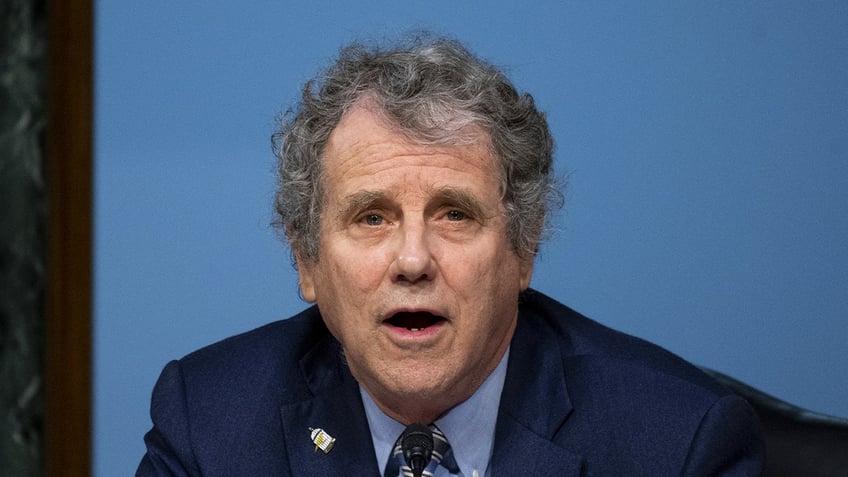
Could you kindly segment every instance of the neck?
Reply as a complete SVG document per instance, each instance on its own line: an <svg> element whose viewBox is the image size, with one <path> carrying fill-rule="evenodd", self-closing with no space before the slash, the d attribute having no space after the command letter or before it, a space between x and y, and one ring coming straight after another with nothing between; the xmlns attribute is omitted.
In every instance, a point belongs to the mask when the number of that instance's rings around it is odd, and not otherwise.
<svg viewBox="0 0 848 477"><path fill-rule="evenodd" d="M455 405L470 397L468 396L453 403L437 405L432 400L415 398L406 399L404 403L398 403L394 406L388 406L383 404L383 402L372 395L372 398L379 409L387 416L397 421L406 426L415 423L429 424L435 421Z"/></svg>

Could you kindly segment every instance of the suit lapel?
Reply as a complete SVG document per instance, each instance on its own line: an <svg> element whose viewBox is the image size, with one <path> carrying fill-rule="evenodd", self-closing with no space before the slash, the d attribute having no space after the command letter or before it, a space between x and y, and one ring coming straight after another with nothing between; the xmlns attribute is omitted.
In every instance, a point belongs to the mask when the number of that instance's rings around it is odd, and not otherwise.
<svg viewBox="0 0 848 477"><path fill-rule="evenodd" d="M557 445L550 440L525 427L521 422L511 416L501 413L497 422L495 444L490 465L493 476L513 476L526 475L530 476L553 475L566 477L575 476L580 476L583 461L581 457Z"/></svg>
<svg viewBox="0 0 848 477"><path fill-rule="evenodd" d="M542 326L542 320L521 314L511 345L509 362L497 422L491 468L493 475L543 475L580 476L583 458L556 444L553 440L573 410L564 378L563 358L558 339Z"/></svg>
<svg viewBox="0 0 848 477"><path fill-rule="evenodd" d="M333 338L328 336L301 360L301 368L313 397L282 406L281 413L285 444L292 477L338 476L342 475L375 476L379 475L370 433L357 385L343 361L340 348ZM311 439L310 427L322 429L337 440L329 453L317 450Z"/></svg>

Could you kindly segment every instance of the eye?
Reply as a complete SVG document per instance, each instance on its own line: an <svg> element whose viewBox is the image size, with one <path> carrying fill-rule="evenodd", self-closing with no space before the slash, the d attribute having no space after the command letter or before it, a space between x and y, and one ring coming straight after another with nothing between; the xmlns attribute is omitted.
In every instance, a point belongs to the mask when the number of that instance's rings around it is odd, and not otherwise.
<svg viewBox="0 0 848 477"><path fill-rule="evenodd" d="M363 217L363 221L370 226L378 226L383 223L383 219L380 215L376 214L368 214Z"/></svg>
<svg viewBox="0 0 848 477"><path fill-rule="evenodd" d="M451 210L447 212L446 216L449 221L461 221L466 219L467 217L465 213L461 211L457 210Z"/></svg>

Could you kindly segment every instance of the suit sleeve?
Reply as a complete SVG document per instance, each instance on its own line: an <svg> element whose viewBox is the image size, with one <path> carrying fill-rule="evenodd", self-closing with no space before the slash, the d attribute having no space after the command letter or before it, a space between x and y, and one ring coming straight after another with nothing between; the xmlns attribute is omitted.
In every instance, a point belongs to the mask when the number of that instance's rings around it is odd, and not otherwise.
<svg viewBox="0 0 848 477"><path fill-rule="evenodd" d="M765 449L760 423L754 411L745 400L735 395L728 395L718 400L703 417L690 447L685 467L681 475L688 476L723 476L744 477L761 475L764 467Z"/></svg>
<svg viewBox="0 0 848 477"><path fill-rule="evenodd" d="M154 388L151 404L151 416L154 426L144 437L147 450L136 472L136 477L170 476L177 477L200 475L192 451L189 420L186 402L184 382L179 362L173 360L163 370Z"/></svg>

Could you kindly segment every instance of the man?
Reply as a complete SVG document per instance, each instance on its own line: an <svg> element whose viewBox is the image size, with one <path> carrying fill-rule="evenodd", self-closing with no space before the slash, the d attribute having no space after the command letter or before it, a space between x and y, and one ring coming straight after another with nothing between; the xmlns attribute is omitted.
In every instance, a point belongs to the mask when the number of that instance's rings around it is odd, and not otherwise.
<svg viewBox="0 0 848 477"><path fill-rule="evenodd" d="M501 73L449 39L417 39L387 50L348 46L321 80L306 84L299 108L285 119L275 139L279 160L278 223L291 245L303 298L316 305L294 317L212 345L167 365L155 388L151 410L154 426L145 438L148 449L136 475L272 476L403 475L522 476L619 475L758 475L763 449L755 416L747 404L680 359L655 346L605 328L528 287L549 204L557 196L552 178L552 143L544 117L528 94L519 94ZM425 437L421 448L408 443L419 433Z"/></svg>

